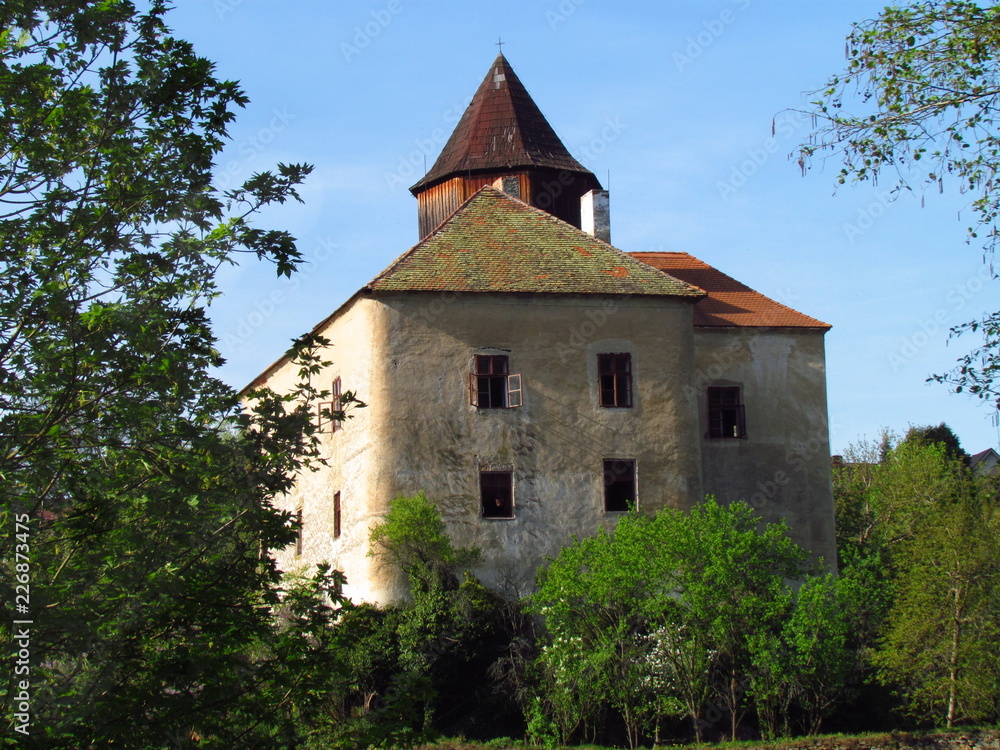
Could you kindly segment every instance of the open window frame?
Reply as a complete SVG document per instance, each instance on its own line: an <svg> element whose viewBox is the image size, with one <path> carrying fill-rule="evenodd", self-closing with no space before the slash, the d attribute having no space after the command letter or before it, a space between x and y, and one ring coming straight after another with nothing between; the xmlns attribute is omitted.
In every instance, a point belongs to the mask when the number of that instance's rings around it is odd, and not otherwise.
<svg viewBox="0 0 1000 750"><path fill-rule="evenodd" d="M473 370L469 375L469 395L470 405L478 409L504 409L517 408L523 405L522 375L509 373L509 359L508 355L476 354Z"/></svg>
<svg viewBox="0 0 1000 750"><path fill-rule="evenodd" d="M746 439L747 433L745 407L741 386L729 385L708 387L706 395L708 418L708 438L713 439Z"/></svg>

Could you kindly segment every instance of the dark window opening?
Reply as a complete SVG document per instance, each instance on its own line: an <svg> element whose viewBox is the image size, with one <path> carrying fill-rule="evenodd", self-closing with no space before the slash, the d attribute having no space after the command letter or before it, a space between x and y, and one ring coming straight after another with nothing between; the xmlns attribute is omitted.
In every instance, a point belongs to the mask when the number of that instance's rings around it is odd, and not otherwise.
<svg viewBox="0 0 1000 750"><path fill-rule="evenodd" d="M512 472L493 472L485 471L480 473L480 481L482 512L482 516L488 518L513 518Z"/></svg>
<svg viewBox="0 0 1000 750"><path fill-rule="evenodd" d="M604 470L604 484L605 512L625 512L637 509L637 503L635 461L628 459L606 459L603 464Z"/></svg>
<svg viewBox="0 0 1000 750"><path fill-rule="evenodd" d="M598 354L598 369L600 384L600 407L632 407L632 388L631 355L626 352L616 354Z"/></svg>
<svg viewBox="0 0 1000 750"><path fill-rule="evenodd" d="M296 526L295 551L295 556L300 557L303 551L303 511L300 507L296 512L295 521Z"/></svg>
<svg viewBox="0 0 1000 750"><path fill-rule="evenodd" d="M341 378L337 377L332 383L331 394L332 400L328 401L320 402L318 406L318 421L317 425L320 432L335 432L344 427L342 421L336 418L336 414L342 410L342 387Z"/></svg>
<svg viewBox="0 0 1000 750"><path fill-rule="evenodd" d="M709 434L710 438L746 438L745 408L741 401L740 387L730 387L712 387L708 389L708 402Z"/></svg>
<svg viewBox="0 0 1000 750"><path fill-rule="evenodd" d="M339 491L334 494L333 507L333 536L335 539L341 537L341 524L342 520L341 509L341 494Z"/></svg>
<svg viewBox="0 0 1000 750"><path fill-rule="evenodd" d="M342 408L341 398L342 394L342 382L340 377L337 377L333 382L331 395L332 399L333 410L339 412ZM341 419L332 419L332 431L335 432L343 427Z"/></svg>
<svg viewBox="0 0 1000 750"><path fill-rule="evenodd" d="M507 355L476 355L474 372L470 373L470 403L477 408L488 409L500 409L520 407L523 403L521 379L520 374L509 374L509 364Z"/></svg>
<svg viewBox="0 0 1000 750"><path fill-rule="evenodd" d="M477 401L479 408L507 408L507 391L508 357L504 355L476 355L476 379Z"/></svg>

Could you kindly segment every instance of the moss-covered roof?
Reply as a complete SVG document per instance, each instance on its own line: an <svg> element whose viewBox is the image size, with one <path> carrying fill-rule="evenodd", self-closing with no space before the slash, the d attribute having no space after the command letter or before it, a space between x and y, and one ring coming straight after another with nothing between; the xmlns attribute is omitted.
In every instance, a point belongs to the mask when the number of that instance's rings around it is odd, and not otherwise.
<svg viewBox="0 0 1000 750"><path fill-rule="evenodd" d="M608 244L546 213L491 187L485 187L478 191L433 232L395 261L364 288L371 291L430 291L628 295L646 295L680 297L696 300L706 296L703 291L641 262Z"/></svg>

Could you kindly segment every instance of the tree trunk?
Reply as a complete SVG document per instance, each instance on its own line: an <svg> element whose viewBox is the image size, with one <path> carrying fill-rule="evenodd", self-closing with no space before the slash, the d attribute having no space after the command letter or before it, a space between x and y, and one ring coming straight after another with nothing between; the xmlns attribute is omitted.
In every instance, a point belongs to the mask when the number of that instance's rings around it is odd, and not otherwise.
<svg viewBox="0 0 1000 750"><path fill-rule="evenodd" d="M731 728L730 741L735 741L737 728L739 723L738 708L738 696L739 686L735 670L730 674L729 687L729 695L731 723Z"/></svg>
<svg viewBox="0 0 1000 750"><path fill-rule="evenodd" d="M949 660L949 688L947 718L947 727L952 729L957 713L957 685L959 674L959 648L961 633L962 614L961 587L957 587L953 590L954 598L951 652Z"/></svg>

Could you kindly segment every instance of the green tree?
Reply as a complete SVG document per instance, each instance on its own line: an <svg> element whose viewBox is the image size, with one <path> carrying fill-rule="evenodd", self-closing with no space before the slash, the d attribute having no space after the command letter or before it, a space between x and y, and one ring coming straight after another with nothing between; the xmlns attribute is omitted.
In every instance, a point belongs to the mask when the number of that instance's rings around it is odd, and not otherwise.
<svg viewBox="0 0 1000 750"><path fill-rule="evenodd" d="M532 599L535 611L543 617L550 639L540 658L548 686L546 699L565 739L584 721L598 721L603 704L616 708L628 726L632 742L637 741L640 728L654 726L664 715L687 716L699 740L706 725L704 708L714 695L727 710L730 736L734 736L747 707L744 697L753 672L752 641L757 634L776 632L793 599L788 581L801 575L805 553L789 539L784 524L770 524L761 529L760 520L744 502L722 506L711 498L686 513L664 509L654 517L628 516L620 521L613 535L602 532L563 549L542 574L538 593ZM652 716L630 715L626 712L649 702L657 708Z"/></svg>
<svg viewBox="0 0 1000 750"><path fill-rule="evenodd" d="M320 395L309 385L322 341L305 336L290 353L302 366L303 382L288 395L257 391L252 409L242 412L235 392L210 374L221 362L206 313L218 267L246 254L273 262L279 274L291 273L299 256L288 233L253 227L249 217L262 206L291 200L310 167L295 164L253 176L240 188L222 194L211 186L212 168L236 109L248 101L235 83L216 78L211 64L167 31L165 1L153 0L142 13L129 1L18 0L0 6L0 435L3 645L10 653L12 619L31 619L31 742L45 747L284 746L288 725L270 718L295 709L312 680L291 657L291 645L311 642L274 628L281 584L269 552L292 541L290 519L270 504L314 452L307 401ZM13 612L18 552L30 554L28 612ZM5 723L18 686L4 678ZM30 528L21 541L15 537L15 519Z"/></svg>
<svg viewBox="0 0 1000 750"><path fill-rule="evenodd" d="M864 466L849 461L835 472L868 477L863 488L850 482L834 482L838 488L849 487L854 499L843 506L863 507L861 534L844 540L841 583L851 591L847 608L858 655L858 675L877 676L885 686L896 689L908 713L919 720L951 724L964 720L988 718L995 707L998 617L997 514L995 480L975 476L970 470L952 432L942 425L936 428L913 428L903 440L892 436L881 462ZM871 446L858 455L874 454Z"/></svg>
<svg viewBox="0 0 1000 750"><path fill-rule="evenodd" d="M649 619L655 602L669 596L674 572L667 566L668 556L655 554L656 533L649 518L631 515L620 521L613 536L602 529L596 536L581 540L563 549L541 574L539 590L531 599L535 612L543 617L549 638L539 654L545 707L564 745L580 730L596 733L607 705L618 710L626 724L630 745L635 747L643 720L637 709L648 702L653 684L649 664L653 631Z"/></svg>
<svg viewBox="0 0 1000 750"><path fill-rule="evenodd" d="M1000 572L1000 516L995 500L995 485L975 479L967 470L957 477L951 494L923 513L899 553L897 565L897 594L888 615L888 626L875 659L883 679L898 686L910 714L921 720L947 723L948 728L961 721L993 720L1000 695Z"/></svg>
<svg viewBox="0 0 1000 750"><path fill-rule="evenodd" d="M902 442L914 442L924 445L940 445L944 448L945 454L949 459L961 461L963 463L968 464L970 458L967 452L961 447L959 437L944 423L934 426L911 426L904 437Z"/></svg>
<svg viewBox="0 0 1000 750"><path fill-rule="evenodd" d="M925 440L919 427L902 440L892 432L886 431L880 444L862 442L851 446L845 454L843 463L834 469L835 508L838 527L838 546L844 563L847 556L885 553L888 563L897 546L912 535L916 524L924 512L952 494L959 477L963 475L964 461L949 459L956 454L947 442Z"/></svg>
<svg viewBox="0 0 1000 750"><path fill-rule="evenodd" d="M815 155L832 151L844 159L838 182L889 177L896 191L932 188L943 192L946 186L969 194L978 223L968 230L971 239L979 239L990 256L1000 240L1000 179L1000 135L997 116L1000 100L1000 5L983 6L967 0L923 0L884 8L877 18L856 23L847 39L848 64L845 70L830 78L807 114L818 119L819 127L800 148L800 164L805 172ZM933 378L1000 405L1000 388L996 381L1000 366L1000 311L954 328L953 333L980 333L983 341L960 359L957 370Z"/></svg>
<svg viewBox="0 0 1000 750"><path fill-rule="evenodd" d="M397 657L397 668L367 719L367 731L359 736L368 741L402 743L417 741L441 730L473 736L485 733L503 713L502 702L493 697L490 669L505 653L512 636L504 623L504 601L469 574L469 569L479 558L479 550L454 547L438 510L423 494L395 497L383 519L370 530L371 554L404 573L410 600L392 608L385 620Z"/></svg>
<svg viewBox="0 0 1000 750"><path fill-rule="evenodd" d="M845 579L839 579L830 574L808 578L796 592L796 601L790 620L783 629L792 648L793 660L793 673L796 679L796 702L804 718L803 727L808 734L817 734L821 729L823 720L848 693L853 664L852 645L849 640L850 626L849 614L853 604L852 591Z"/></svg>
<svg viewBox="0 0 1000 750"><path fill-rule="evenodd" d="M478 561L480 553L477 549L455 548L448 536L444 522L435 506L421 492L412 496L399 496L393 500L383 520L371 529L369 538L372 545L371 556L380 556L405 575L413 593L442 589L453 589L457 587L464 572Z"/></svg>

